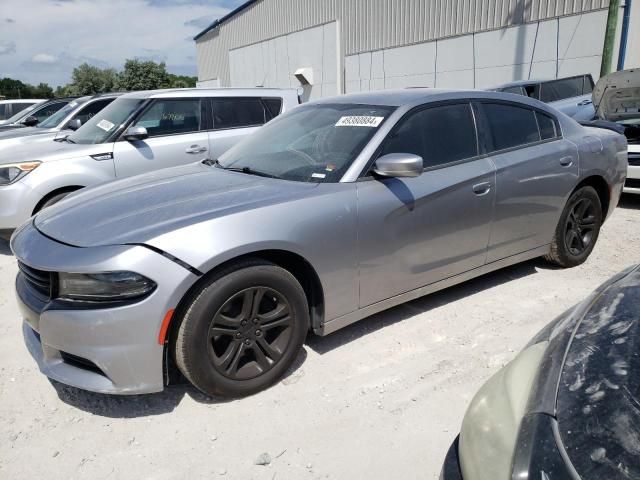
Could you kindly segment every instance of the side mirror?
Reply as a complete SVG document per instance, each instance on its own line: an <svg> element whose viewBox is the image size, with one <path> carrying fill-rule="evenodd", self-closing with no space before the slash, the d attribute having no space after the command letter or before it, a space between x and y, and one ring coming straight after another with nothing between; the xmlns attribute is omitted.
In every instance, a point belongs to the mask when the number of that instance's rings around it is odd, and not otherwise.
<svg viewBox="0 0 640 480"><path fill-rule="evenodd" d="M373 172L379 176L388 177L418 177L423 173L424 166L422 157L413 154L403 153L391 153L378 158L375 162L373 168Z"/></svg>
<svg viewBox="0 0 640 480"><path fill-rule="evenodd" d="M79 119L73 119L69 121L66 128L74 131L79 129L82 125L82 121Z"/></svg>
<svg viewBox="0 0 640 480"><path fill-rule="evenodd" d="M38 124L39 122L37 118L33 116L27 116L22 122L22 124L28 127L34 126Z"/></svg>
<svg viewBox="0 0 640 480"><path fill-rule="evenodd" d="M133 141L139 141L148 138L148 133L145 127L136 126L130 128L124 133L123 138L128 141L132 142Z"/></svg>

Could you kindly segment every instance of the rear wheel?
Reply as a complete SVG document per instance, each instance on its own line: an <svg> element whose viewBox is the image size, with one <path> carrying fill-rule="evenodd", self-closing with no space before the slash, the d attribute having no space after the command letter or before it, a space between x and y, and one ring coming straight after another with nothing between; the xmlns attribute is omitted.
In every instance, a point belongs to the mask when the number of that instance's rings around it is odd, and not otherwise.
<svg viewBox="0 0 640 480"><path fill-rule="evenodd" d="M309 325L308 305L303 289L291 273L271 263L257 259L242 262L220 272L208 280L193 296L187 307L178 330L174 351L176 363L183 374L194 386L206 394L235 397L249 395L265 388L277 381L293 363L304 341Z"/></svg>
<svg viewBox="0 0 640 480"><path fill-rule="evenodd" d="M598 195L593 187L585 186L574 192L569 199L561 216L554 235L549 253L544 258L549 261L563 267L572 267L583 263L591 253L595 246L603 219L602 206Z"/></svg>

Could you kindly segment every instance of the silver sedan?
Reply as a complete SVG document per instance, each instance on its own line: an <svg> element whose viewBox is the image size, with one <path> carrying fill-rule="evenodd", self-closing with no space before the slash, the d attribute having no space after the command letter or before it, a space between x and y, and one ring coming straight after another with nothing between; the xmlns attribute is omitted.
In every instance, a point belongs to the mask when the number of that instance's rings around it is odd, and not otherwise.
<svg viewBox="0 0 640 480"><path fill-rule="evenodd" d="M276 383L295 359L309 330L322 336L385 309L512 264L540 256L565 268L583 263L594 248L601 225L617 205L626 172L626 139L611 131L584 127L539 101L498 93L414 89L344 96L303 105L274 120L219 158L122 180L80 192L43 211L16 231L10 244L21 266L16 283L26 342L43 373L56 380L92 391L127 394L162 391L173 365L203 393L242 397Z"/></svg>

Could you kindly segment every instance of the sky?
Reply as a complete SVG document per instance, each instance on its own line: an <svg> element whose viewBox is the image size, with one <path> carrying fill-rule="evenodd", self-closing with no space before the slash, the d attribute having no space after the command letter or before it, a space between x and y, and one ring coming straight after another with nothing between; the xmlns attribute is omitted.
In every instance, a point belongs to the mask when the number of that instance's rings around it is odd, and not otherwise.
<svg viewBox="0 0 640 480"><path fill-rule="evenodd" d="M54 87L68 83L74 67L84 62L103 68L112 67L120 70L126 58L134 58L144 60L165 61L169 72L182 75L197 75L194 36L214 21L241 4L245 0L0 0L0 78L9 77L33 84L44 82Z"/></svg>

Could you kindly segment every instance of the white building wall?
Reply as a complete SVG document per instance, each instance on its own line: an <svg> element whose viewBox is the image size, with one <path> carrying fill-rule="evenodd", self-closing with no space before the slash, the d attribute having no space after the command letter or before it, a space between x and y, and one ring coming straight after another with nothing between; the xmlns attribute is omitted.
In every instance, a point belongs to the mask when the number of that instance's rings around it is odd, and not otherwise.
<svg viewBox="0 0 640 480"><path fill-rule="evenodd" d="M340 91L341 79L338 74L340 70L336 21L328 24L304 30L229 51L230 81L233 87L301 87L300 83L293 74L300 68L311 68L313 75L313 84L302 86L304 100L337 95Z"/></svg>
<svg viewBox="0 0 640 480"><path fill-rule="evenodd" d="M606 10L588 13L440 40L352 55L345 58L345 85L347 93L360 91L417 86L447 88L485 88L514 80L534 78L552 78L590 72L596 81L599 75L601 56L607 17Z"/></svg>

